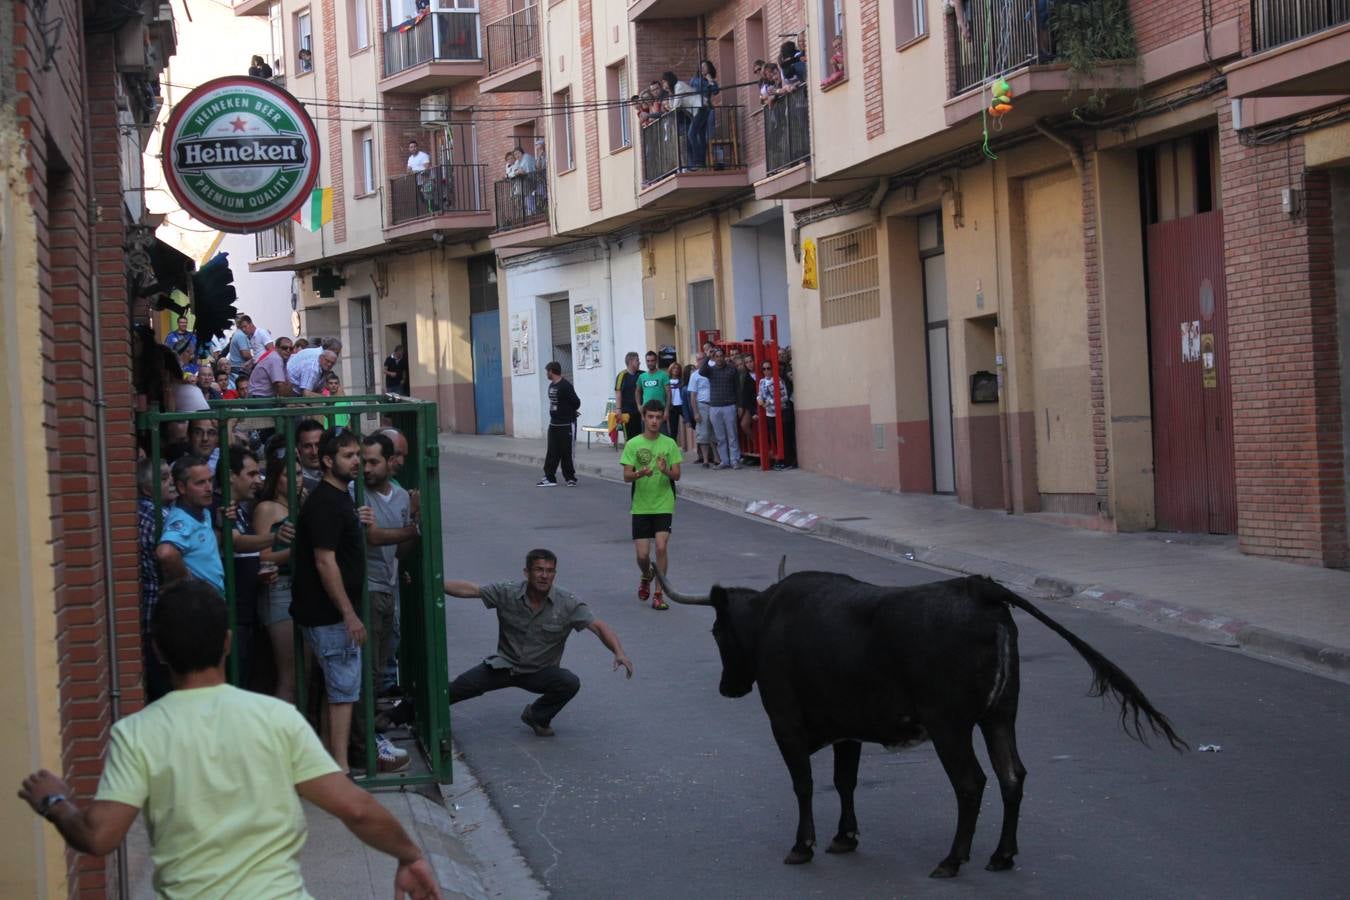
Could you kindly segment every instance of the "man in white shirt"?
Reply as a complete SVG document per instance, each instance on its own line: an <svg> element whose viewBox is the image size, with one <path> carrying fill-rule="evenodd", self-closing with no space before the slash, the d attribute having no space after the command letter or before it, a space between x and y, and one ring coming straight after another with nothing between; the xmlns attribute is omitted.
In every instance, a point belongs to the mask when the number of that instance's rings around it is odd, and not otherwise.
<svg viewBox="0 0 1350 900"><path fill-rule="evenodd" d="M431 167L431 161L429 155L420 149L417 141L413 140L408 143L407 173L421 175Z"/></svg>

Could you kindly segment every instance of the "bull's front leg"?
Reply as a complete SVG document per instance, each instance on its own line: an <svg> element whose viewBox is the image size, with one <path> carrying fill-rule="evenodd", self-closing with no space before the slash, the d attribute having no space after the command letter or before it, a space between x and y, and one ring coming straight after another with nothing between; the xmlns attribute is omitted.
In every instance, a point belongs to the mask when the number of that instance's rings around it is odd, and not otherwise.
<svg viewBox="0 0 1350 900"><path fill-rule="evenodd" d="M799 820L794 845L783 861L793 866L811 861L816 838L812 806L813 782L810 764L810 752L803 735L783 733L775 727L775 737L791 778L799 809Z"/></svg>
<svg viewBox="0 0 1350 900"><path fill-rule="evenodd" d="M844 853L856 850L858 843L858 829L854 804L854 792L856 788L861 749L861 743L857 741L841 741L834 744L834 784L840 798L841 812L838 832L827 849L827 853Z"/></svg>

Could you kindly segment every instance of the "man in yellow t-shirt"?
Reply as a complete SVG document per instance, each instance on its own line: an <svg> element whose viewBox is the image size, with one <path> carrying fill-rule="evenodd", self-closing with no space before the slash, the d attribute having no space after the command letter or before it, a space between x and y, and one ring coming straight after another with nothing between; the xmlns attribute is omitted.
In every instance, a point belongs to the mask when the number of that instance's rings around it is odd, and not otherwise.
<svg viewBox="0 0 1350 900"><path fill-rule="evenodd" d="M170 898L307 898L298 859L308 831L299 797L340 818L363 843L397 858L396 897L441 898L430 864L391 813L342 774L303 717L294 708L275 698L234 688L224 681L230 638L224 601L211 585L188 578L162 590L151 623L152 643L169 670L174 690L146 708L114 724L99 789L93 801L78 807L64 781L44 769L25 778L19 795L55 826L72 849L101 857L120 845L139 812L146 813L156 896Z"/></svg>

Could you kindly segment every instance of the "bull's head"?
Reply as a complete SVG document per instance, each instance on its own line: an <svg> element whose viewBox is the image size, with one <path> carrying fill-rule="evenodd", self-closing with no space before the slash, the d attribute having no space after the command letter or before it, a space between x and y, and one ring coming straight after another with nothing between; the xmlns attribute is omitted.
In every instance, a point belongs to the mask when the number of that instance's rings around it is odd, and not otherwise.
<svg viewBox="0 0 1350 900"><path fill-rule="evenodd" d="M696 595L684 594L674 589L661 571L653 567L655 574L667 597L679 604L713 606L716 616L712 631L717 644L723 668L718 691L727 698L738 698L747 695L753 688L756 678L756 637L755 624L758 599L763 596L761 592L746 588L714 586L708 595ZM784 564L779 564L779 579L783 576Z"/></svg>

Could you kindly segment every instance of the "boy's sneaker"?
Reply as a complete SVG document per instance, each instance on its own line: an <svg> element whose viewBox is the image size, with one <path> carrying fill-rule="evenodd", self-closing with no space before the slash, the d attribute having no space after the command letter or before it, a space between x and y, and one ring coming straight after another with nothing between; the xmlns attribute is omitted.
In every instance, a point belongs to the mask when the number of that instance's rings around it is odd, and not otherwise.
<svg viewBox="0 0 1350 900"><path fill-rule="evenodd" d="M536 482L536 486L547 487L552 486L556 486L556 481L551 480L545 477Z"/></svg>
<svg viewBox="0 0 1350 900"><path fill-rule="evenodd" d="M407 752L397 747L382 735L377 735L378 765L379 771L383 773L401 772L410 767L410 759Z"/></svg>
<svg viewBox="0 0 1350 900"><path fill-rule="evenodd" d="M566 482L566 486L571 487L577 487L577 479L567 479Z"/></svg>
<svg viewBox="0 0 1350 900"><path fill-rule="evenodd" d="M641 580L637 595L640 602L646 602L651 595L649 578Z"/></svg>
<svg viewBox="0 0 1350 900"><path fill-rule="evenodd" d="M667 610L669 607L667 603L664 599L661 592L658 588L653 594L652 603L652 608L655 610Z"/></svg>

